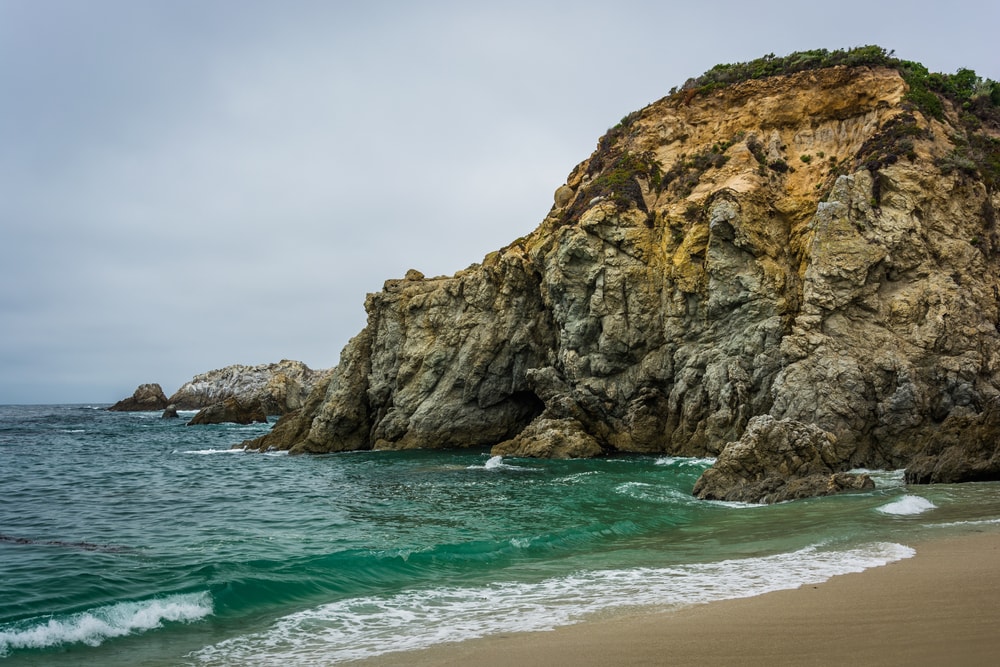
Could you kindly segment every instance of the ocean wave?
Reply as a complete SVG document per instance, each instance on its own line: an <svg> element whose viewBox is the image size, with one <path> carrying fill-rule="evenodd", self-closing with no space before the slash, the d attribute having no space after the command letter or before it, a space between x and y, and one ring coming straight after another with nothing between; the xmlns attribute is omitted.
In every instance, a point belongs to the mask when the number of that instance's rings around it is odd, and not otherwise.
<svg viewBox="0 0 1000 667"><path fill-rule="evenodd" d="M667 466L690 467L707 467L712 465L716 462L716 458L703 458L687 457L667 456L657 458L654 463L656 465Z"/></svg>
<svg viewBox="0 0 1000 667"><path fill-rule="evenodd" d="M586 478L602 475L599 471L588 471L584 472L575 473L555 479L552 483L561 484L577 484L586 481Z"/></svg>
<svg viewBox="0 0 1000 667"><path fill-rule="evenodd" d="M754 503L742 501L703 500L699 501L699 502L706 506L712 506L720 508L735 509L763 509L774 506L764 503Z"/></svg>
<svg viewBox="0 0 1000 667"><path fill-rule="evenodd" d="M225 454L242 454L246 453L246 450L241 448L231 448L215 449L209 448L211 449L189 450L174 450L173 453L202 455Z"/></svg>
<svg viewBox="0 0 1000 667"><path fill-rule="evenodd" d="M617 485L614 490L618 494L634 499L648 502L673 505L677 503L688 504L700 502L690 494L666 485L641 482L628 482Z"/></svg>
<svg viewBox="0 0 1000 667"><path fill-rule="evenodd" d="M910 495L906 495L896 500L875 509L884 514L900 516L909 516L921 514L937 507L934 503L922 497Z"/></svg>
<svg viewBox="0 0 1000 667"><path fill-rule="evenodd" d="M926 524L925 527L932 528L947 528L964 527L985 526L1000 525L1000 518L994 519L983 519L975 520L957 521L935 524Z"/></svg>
<svg viewBox="0 0 1000 667"><path fill-rule="evenodd" d="M513 465L505 463L502 456L491 456L482 466L476 465L466 466L470 470L477 470L498 471L502 470L511 471L534 471L534 468Z"/></svg>
<svg viewBox="0 0 1000 667"><path fill-rule="evenodd" d="M875 543L848 550L824 550L815 546L780 555L669 567L580 572L535 583L500 583L483 587L448 587L411 591L389 596L368 596L352 598L285 616L263 631L225 640L186 656L201 665L266 665L279 663L287 667L363 659L393 651L414 650L445 642L459 641L496 633L545 630L579 621L588 614L612 608L655 606L674 608L718 600L753 596L772 591L820 583L833 576L861 571L913 556L914 549L895 543Z"/></svg>
<svg viewBox="0 0 1000 667"><path fill-rule="evenodd" d="M894 488L900 488L905 486L905 469L895 469L893 470L858 468L847 471L853 474L868 474L875 483L877 489L884 490Z"/></svg>
<svg viewBox="0 0 1000 667"><path fill-rule="evenodd" d="M139 601L117 603L62 617L28 619L0 626L0 656L8 656L13 650L26 649L41 649L73 644L99 645L108 639L159 628L166 622L177 622L190 623L210 615L214 610L209 592L200 592Z"/></svg>

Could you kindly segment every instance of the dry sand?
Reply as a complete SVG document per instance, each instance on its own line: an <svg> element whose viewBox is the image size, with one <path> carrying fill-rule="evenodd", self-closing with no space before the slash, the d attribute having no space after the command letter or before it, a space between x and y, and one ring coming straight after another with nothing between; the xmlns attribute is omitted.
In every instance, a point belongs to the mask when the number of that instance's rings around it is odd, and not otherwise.
<svg viewBox="0 0 1000 667"><path fill-rule="evenodd" d="M912 544L917 556L857 574L838 576L821 585L771 593L752 598L715 602L670 612L659 611L591 621L546 632L508 634L435 647L427 650L390 654L361 664L376 666L511 666L722 665L933 665L956 666L1000 665L1000 532L993 531Z"/></svg>

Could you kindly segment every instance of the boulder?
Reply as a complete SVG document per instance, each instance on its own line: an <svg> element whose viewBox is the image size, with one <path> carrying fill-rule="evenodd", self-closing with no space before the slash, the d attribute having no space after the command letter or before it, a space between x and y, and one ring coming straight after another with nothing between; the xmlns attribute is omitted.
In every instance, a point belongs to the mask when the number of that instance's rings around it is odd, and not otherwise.
<svg viewBox="0 0 1000 667"><path fill-rule="evenodd" d="M972 481L1000 481L1000 404L1000 399L990 400L981 414L970 411L956 411L948 416L934 436L924 438L920 444L923 453L910 462L905 471L905 481L910 484L937 483L952 483Z"/></svg>
<svg viewBox="0 0 1000 667"><path fill-rule="evenodd" d="M259 400L244 403L237 399L230 397L221 402L200 410L186 425L198 425L228 423L246 424L255 423L267 423L267 416Z"/></svg>
<svg viewBox="0 0 1000 667"><path fill-rule="evenodd" d="M166 408L161 416L164 419L168 419L179 418L179 415L176 406L170 403Z"/></svg>
<svg viewBox="0 0 1000 667"><path fill-rule="evenodd" d="M168 400L159 384L151 383L149 384L141 384L135 391L132 396L121 400L107 409L111 411L125 411L129 412L140 411L156 411L163 410L169 405Z"/></svg>
<svg viewBox="0 0 1000 667"><path fill-rule="evenodd" d="M836 437L814 425L790 420L778 420L769 415L752 418L741 440L726 445L713 467L706 470L696 483L693 492L700 499L763 503L772 503L808 497L829 495L849 490L873 489L874 484L868 475L842 472L843 459L836 446Z"/></svg>
<svg viewBox="0 0 1000 667"><path fill-rule="evenodd" d="M568 185L565 184L556 189L554 196L554 203L557 208L563 208L571 202L576 192Z"/></svg>
<svg viewBox="0 0 1000 667"><path fill-rule="evenodd" d="M580 423L572 419L547 419L541 418L534 421L514 438L498 444L491 449L491 455L562 459L573 458L589 458L600 456L603 452L595 438L587 433Z"/></svg>

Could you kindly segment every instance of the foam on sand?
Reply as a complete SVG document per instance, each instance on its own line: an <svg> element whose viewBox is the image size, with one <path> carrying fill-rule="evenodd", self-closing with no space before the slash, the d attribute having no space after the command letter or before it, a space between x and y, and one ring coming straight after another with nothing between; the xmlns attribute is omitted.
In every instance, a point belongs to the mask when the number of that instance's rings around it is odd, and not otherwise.
<svg viewBox="0 0 1000 667"><path fill-rule="evenodd" d="M658 568L636 568L621 570L585 571L532 583L499 582L486 587L447 587L411 590L388 596L367 596L346 599L282 617L266 630L222 641L188 656L198 665L307 665L363 659L393 651L411 650L499 633L544 630L581 621L586 615L608 609L644 606L680 607L717 600L756 596L767 592L820 583L836 575L858 572L914 556L914 549L895 543L874 543L847 550L827 550L816 546L778 555Z"/></svg>

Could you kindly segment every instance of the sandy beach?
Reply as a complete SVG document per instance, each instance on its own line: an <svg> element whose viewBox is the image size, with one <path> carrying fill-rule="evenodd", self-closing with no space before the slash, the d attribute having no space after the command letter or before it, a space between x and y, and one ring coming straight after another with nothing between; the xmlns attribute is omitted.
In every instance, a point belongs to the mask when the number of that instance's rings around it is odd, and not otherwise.
<svg viewBox="0 0 1000 667"><path fill-rule="evenodd" d="M572 665L824 665L847 664L874 665L996 665L1000 657L1000 532L992 527L988 531L910 544L917 556L859 573L836 577L823 584L742 599L715 602L673 611L658 610L590 621L545 632L501 635L418 651L390 654L358 664L375 666L416 665L537 666Z"/></svg>

